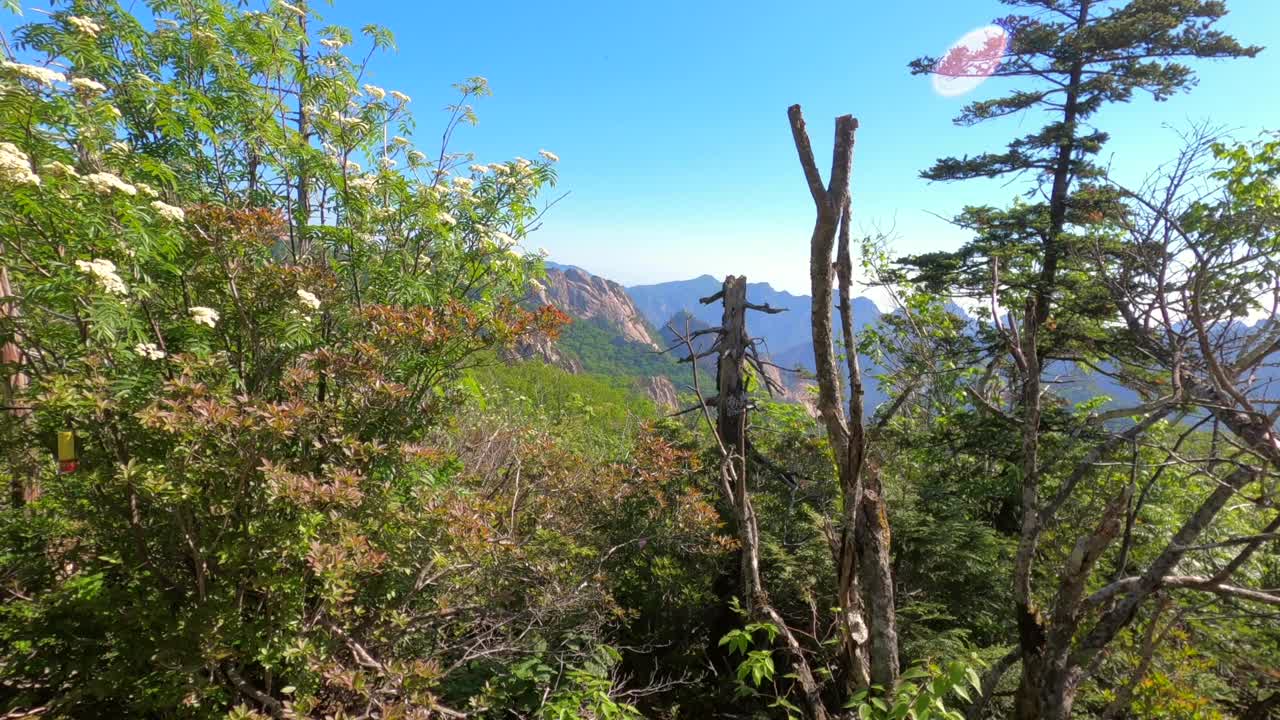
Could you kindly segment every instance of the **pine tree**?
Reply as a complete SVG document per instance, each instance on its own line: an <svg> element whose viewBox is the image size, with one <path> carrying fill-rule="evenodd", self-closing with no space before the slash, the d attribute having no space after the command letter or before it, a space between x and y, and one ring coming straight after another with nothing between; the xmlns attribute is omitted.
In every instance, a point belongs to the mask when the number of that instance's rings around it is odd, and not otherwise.
<svg viewBox="0 0 1280 720"><path fill-rule="evenodd" d="M1262 48L1246 46L1212 27L1228 11L1221 0L1004 0L1005 5L1036 10L1035 14L1014 14L994 21L1009 35L1009 43L993 78L1027 78L1034 86L1014 89L1005 96L970 103L954 121L963 127L1019 113L1042 113L1050 120L1038 131L1012 140L1004 151L941 159L921 176L933 181L954 181L1034 172L1036 187L1033 193L1047 199L1020 212L1039 240L1039 277L1035 284L1036 316L1042 325L1049 312L1072 210L1081 210L1080 219L1095 217L1095 196L1077 197L1072 189L1101 172L1092 159L1100 152L1109 135L1088 123L1107 103L1128 102L1137 94L1146 94L1160 102L1195 85L1195 75L1183 59L1254 57ZM910 63L913 74L933 73L940 59L925 57Z"/></svg>
<svg viewBox="0 0 1280 720"><path fill-rule="evenodd" d="M1070 662L1071 629L1050 625L1036 605L1032 574L1044 511L1040 491L1041 376L1049 359L1071 355L1066 349L1084 342L1094 321L1086 318L1110 311L1104 293L1083 273L1071 271L1073 240L1090 226L1105 221L1118 198L1095 181L1103 172L1095 160L1109 136L1091 122L1105 106L1145 95L1160 102L1195 85L1195 75L1185 60L1252 57L1262 48L1246 46L1213 27L1228 11L1221 0L1002 0L1019 12L996 21L1010 39L993 78L1017 78L1027 83L1002 96L970 103L954 121L964 127L1024 112L1048 119L1039 130L1011 140L1003 151L940 159L921 176L932 181L952 181L1026 174L1034 176L1027 200L1010 209L966 208L956 222L974 231L977 238L955 253L939 253L907 259L905 264L936 289L954 295L999 297L1001 306L1020 310L1021 318L993 322L997 346L1011 358L1020 387L1013 414L1022 424L1021 493L1022 517L1014 585L1022 674L1015 701L1017 718L1067 719L1083 670ZM914 74L934 73L940 59L924 57L910 64ZM972 60L963 52L945 59L948 73Z"/></svg>

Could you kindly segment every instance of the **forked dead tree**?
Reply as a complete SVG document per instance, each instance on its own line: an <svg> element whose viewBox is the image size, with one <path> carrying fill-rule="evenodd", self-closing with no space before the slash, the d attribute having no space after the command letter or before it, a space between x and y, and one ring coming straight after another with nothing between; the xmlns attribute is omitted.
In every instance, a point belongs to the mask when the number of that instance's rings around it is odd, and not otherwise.
<svg viewBox="0 0 1280 720"><path fill-rule="evenodd" d="M828 529L837 568L841 636L847 683L851 689L873 683L889 689L896 685L899 663L890 554L890 530L879 478L879 464L864 424L863 381L857 357L851 303L852 265L850 254L850 180L857 122L850 114L837 118L829 183L823 186L799 104L788 109L793 139L817 213L810 243L810 271L812 294L811 322L818 389L818 409L835 457L843 504L840 522ZM841 337L844 347L848 402L847 413L843 404L843 385L834 345L832 286L838 284Z"/></svg>
<svg viewBox="0 0 1280 720"><path fill-rule="evenodd" d="M700 301L705 304L721 300L724 309L720 326L692 332L670 328L689 353L682 361L694 363L694 388L700 404L686 411L701 410L708 425L714 428L721 455L721 491L732 509L741 547L741 580L752 616L776 624L812 718L825 718L841 714L826 707L825 701L843 702L852 692L876 684L890 691L897 685L899 666L888 517L879 479L879 462L864 421L864 394L852 313L849 185L857 121L851 116L838 117L830 182L824 186L817 168L799 105L788 109L795 145L818 212L810 244L810 267L813 295L811 325L819 394L818 409L833 452L842 501L839 519L828 519L826 528L837 576L836 600L840 645L836 677L840 688L824 688L817 683L806 651L770 601L761 579L758 526L751 501L748 479L748 460L753 454L748 436L747 366L753 367L767 385L771 382L744 321L748 310L779 312L747 301L745 277L727 277L721 291ZM704 397L698 378L697 360L714 355L717 359L717 393ZM844 349L844 376L837 361L832 306L833 285L838 287L840 336ZM709 348L697 350L694 340L710 334L717 338ZM717 408L717 420L711 419L711 407Z"/></svg>

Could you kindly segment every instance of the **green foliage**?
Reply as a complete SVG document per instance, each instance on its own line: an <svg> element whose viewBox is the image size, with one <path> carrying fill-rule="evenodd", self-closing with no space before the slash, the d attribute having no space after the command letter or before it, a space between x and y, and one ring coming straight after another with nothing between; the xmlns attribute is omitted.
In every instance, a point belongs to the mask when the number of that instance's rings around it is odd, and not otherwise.
<svg viewBox="0 0 1280 720"><path fill-rule="evenodd" d="M749 649L755 642L755 633L760 632L764 633L766 642L771 644L776 638L778 634L778 628L771 623L750 623L743 628L730 631L720 639L719 645L728 648L730 652L742 655L748 655Z"/></svg>
<svg viewBox="0 0 1280 720"><path fill-rule="evenodd" d="M471 371L464 385L475 401L513 415L522 424L555 427L559 439L579 451L605 461L624 457L635 435L644 423L656 420L657 412L652 402L637 392L629 382L623 379L592 374L573 374L536 360L510 364L489 362Z"/></svg>
<svg viewBox="0 0 1280 720"><path fill-rule="evenodd" d="M619 338L614 332L591 320L576 320L564 329L558 346L578 359L586 372L617 378L645 378L657 376L668 378L679 387L690 385L692 381L687 368L676 363L675 359L678 355L657 353L650 347Z"/></svg>
<svg viewBox="0 0 1280 720"><path fill-rule="evenodd" d="M994 296L1006 310L1021 311L1030 295L1036 302L1042 358L1079 354L1091 358L1105 322L1116 313L1105 289L1081 260L1090 250L1082 235L1124 212L1120 193L1098 179L1106 173L1092 161L1108 139L1108 133L1085 124L1107 104L1130 101L1136 92L1161 100L1192 88L1194 72L1182 59L1253 57L1262 48L1244 45L1213 27L1227 12L1219 0L1193 0L1175 3L1146 0L1102 4L1086 0L1004 0L1007 5L1043 10L998 19L1010 39L995 76L1024 78L1024 85L1002 97L972 102L954 122L966 126L1024 112L1046 112L1048 122L1041 129L1009 142L1006 151L942 158L921 176L941 182L1031 174L1027 198L1044 197L1045 201L1020 201L1005 209L985 205L965 208L954 222L976 236L956 252L938 252L902 259L905 273L925 282L932 291L977 300L986 306ZM913 74L933 73L940 59L925 57L911 63Z"/></svg>
<svg viewBox="0 0 1280 720"><path fill-rule="evenodd" d="M856 716L862 720L961 720L965 715L956 709L953 696L966 703L971 701L970 688L976 692L981 690L981 682L973 664L954 660L943 667L933 663L914 666L901 673L899 686L891 693L884 693L882 688L871 688L857 691L844 706L854 710Z"/></svg>
<svg viewBox="0 0 1280 720"><path fill-rule="evenodd" d="M548 657L534 656L510 666L507 677L494 680L487 686L481 702L500 711L527 705L538 706L537 712L530 716L545 720L629 720L642 717L634 706L616 699L615 681L611 675L622 661L622 655L615 648L600 644L584 656L580 664L558 669L547 663Z"/></svg>
<svg viewBox="0 0 1280 720"><path fill-rule="evenodd" d="M5 64L1 105L0 248L10 292L0 324L0 338L21 348L23 363L4 366L5 402L31 410L0 415L5 478L21 499L0 510L1 571L13 592L0 609L0 680L8 708L47 706L60 717L147 716L218 717L242 703L246 713L340 714L372 704L389 714L468 700L467 684L528 651L524 643L504 642L487 667L466 660L484 631L557 605L570 626L590 627L584 616L606 613L603 592L581 592L574 603L528 587L556 588L589 577L596 561L556 528L530 528L528 544L499 546L495 536L511 513L508 493L488 494L430 439L465 399L457 381L473 361L532 332L555 332L556 317L518 307L537 260L512 248L533 216L536 193L555 180L550 160L458 169L464 157L441 147L439 166L413 147L408 96L356 83L366 68L339 51L353 36L339 27L310 32L292 7L278 2L263 14L212 0L178 5L154 2L139 17L108 1L73 17L62 11L14 33L25 52L69 67L67 81L39 66ZM78 469L58 474L45 438L74 430L81 448ZM390 33L370 26L364 40L372 49L389 47ZM487 90L482 79L462 85L462 102ZM501 577L512 566L524 570L518 586ZM473 112L458 106L449 128ZM541 625L554 640L561 626Z"/></svg>
<svg viewBox="0 0 1280 720"><path fill-rule="evenodd" d="M724 635L719 641L719 646L727 648L730 655L741 656L734 674L740 696L752 696L767 683L774 683L776 670L772 651L768 649L752 649L756 642L757 633L761 634L764 644L771 645L777 638L779 630L774 624L766 622L752 622L739 629L734 629ZM789 718L793 712L798 716L800 711L788 702L781 695L777 695L770 707L780 707L787 711ZM734 597L732 605L738 613L745 613Z"/></svg>
<svg viewBox="0 0 1280 720"><path fill-rule="evenodd" d="M1005 152L943 159L922 175L933 180L967 179L1030 171L1053 171L1061 164L1064 151L1072 176L1085 179L1099 171L1086 159L1097 154L1108 137L1104 131L1083 132L1084 122L1108 103L1127 102L1138 92L1162 101L1194 85L1194 74L1181 58L1223 58L1254 57L1262 48L1244 45L1213 27L1226 13L1225 4L1216 0L1190 0L1174 3L1157 0L1131 0L1117 4L1078 0L1003 0L1006 5L1034 10L997 19L1010 38L994 76L1027 78L1030 82L1004 96L970 103L954 121L960 125L970 125L1028 111L1049 110L1054 118L1040 130L1010 142ZM941 59L927 57L911 62L912 74L933 73Z"/></svg>

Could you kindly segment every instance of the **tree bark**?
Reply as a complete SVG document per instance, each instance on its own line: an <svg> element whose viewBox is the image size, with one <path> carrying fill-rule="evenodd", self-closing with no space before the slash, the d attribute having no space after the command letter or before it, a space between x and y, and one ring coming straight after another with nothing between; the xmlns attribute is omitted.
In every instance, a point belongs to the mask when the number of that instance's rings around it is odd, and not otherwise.
<svg viewBox="0 0 1280 720"><path fill-rule="evenodd" d="M1014 699L1017 720L1038 720L1048 716L1040 700L1046 693L1042 653L1045 631L1031 592L1032 573L1041 525L1038 493L1039 479L1039 428L1041 412L1041 364L1037 350L1038 329L1049 319L1056 282L1056 274L1070 191L1072 157L1075 150L1075 131L1083 69L1083 61L1077 58L1071 66L1063 107L1063 120L1057 156L1053 165L1053 181L1049 201L1050 225L1045 236L1041 270L1035 292L1027 297L1020 350L1015 350L1015 360L1023 374L1021 400L1023 420L1022 496L1022 519L1014 575L1014 596L1022 660L1022 677ZM1075 28L1081 32L1088 24L1090 0L1082 0Z"/></svg>
<svg viewBox="0 0 1280 720"><path fill-rule="evenodd" d="M849 182L858 121L851 116L837 117L830 182L824 189L799 105L788 110L795 147L817 211L810 243L810 271L812 294L811 328L819 393L818 406L835 459L842 501L839 541L833 541L838 585L839 618L846 685L850 690L876 683L891 693L897 682L899 661L888 518L875 465L869 461L867 436L863 421L863 382L857 358L851 303L852 266L849 248L850 197ZM842 381L836 358L832 311L832 283L838 283L841 333L846 355L847 381L850 395L847 416L842 407Z"/></svg>
<svg viewBox="0 0 1280 720"><path fill-rule="evenodd" d="M721 474L722 491L734 514L740 543L739 573L746 604L751 617L773 624L778 630L784 649L811 715L816 720L827 720L828 716L817 681L809 664L803 647L787 625L784 617L773 607L761 578L758 524L749 492L747 458L748 396L744 373L750 339L746 329L745 312L753 306L746 299L746 277L727 276L719 293L701 300L705 305L720 299L723 305L722 321L714 348L717 354L717 417L715 428L722 457ZM695 377L695 390L697 385L696 351L690 338L685 338Z"/></svg>
<svg viewBox="0 0 1280 720"><path fill-rule="evenodd" d="M18 423L31 414L31 409L18 406L19 396L28 383L28 376L21 370L23 359L15 329L14 337L0 345L0 368L6 369L0 376L0 412L9 413ZM10 500L13 507L22 507L38 498L40 489L28 458L24 457L20 460L11 457ZM12 301L13 291L6 266L0 263L0 317L16 320L19 314L18 306ZM25 453L20 449L14 448L14 452Z"/></svg>

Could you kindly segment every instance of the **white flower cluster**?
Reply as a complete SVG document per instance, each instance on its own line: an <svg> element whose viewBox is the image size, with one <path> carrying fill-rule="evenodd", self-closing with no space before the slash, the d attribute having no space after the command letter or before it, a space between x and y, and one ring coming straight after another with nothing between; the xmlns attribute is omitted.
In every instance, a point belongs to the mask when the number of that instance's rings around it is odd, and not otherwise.
<svg viewBox="0 0 1280 720"><path fill-rule="evenodd" d="M410 141L406 138L397 135L392 137L392 144L396 145L405 146L409 145Z"/></svg>
<svg viewBox="0 0 1280 720"><path fill-rule="evenodd" d="M395 167L397 163L393 158L383 155L379 160L380 166L384 169L389 170Z"/></svg>
<svg viewBox="0 0 1280 720"><path fill-rule="evenodd" d="M158 200L150 202L151 207L156 211L157 215L171 222L180 223L185 220L185 214L182 208L167 204Z"/></svg>
<svg viewBox="0 0 1280 720"><path fill-rule="evenodd" d="M457 222L456 218L451 214L445 211L438 212L438 219L443 223L449 226L454 226Z"/></svg>
<svg viewBox="0 0 1280 720"><path fill-rule="evenodd" d="M407 153L407 157L411 163L419 163L424 162L426 158L425 154L417 150L411 150Z"/></svg>
<svg viewBox="0 0 1280 720"><path fill-rule="evenodd" d="M407 104L411 101L411 97L399 91L391 91L391 96L395 99L402 104Z"/></svg>
<svg viewBox="0 0 1280 720"><path fill-rule="evenodd" d="M452 179L452 184L455 190L462 192L467 192L471 190L473 186L473 182L470 178L456 177Z"/></svg>
<svg viewBox="0 0 1280 720"><path fill-rule="evenodd" d="M354 188L365 191L371 191L375 189L377 182L377 177L374 175L362 175L349 180L349 185Z"/></svg>
<svg viewBox="0 0 1280 720"><path fill-rule="evenodd" d="M548 161L553 163L558 162L560 158L556 154L544 149L539 150L539 155Z"/></svg>
<svg viewBox="0 0 1280 720"><path fill-rule="evenodd" d="M79 174L74 167L60 161L51 161L42 165L43 170L52 175L73 178L78 178Z"/></svg>
<svg viewBox="0 0 1280 720"><path fill-rule="evenodd" d="M88 78L75 78L70 81L70 85L76 90L80 91L86 94L99 94L103 92L107 89L103 84Z"/></svg>
<svg viewBox="0 0 1280 720"><path fill-rule="evenodd" d="M388 93L382 88L371 84L366 84L362 87L368 95L372 97L377 101L383 101Z"/></svg>
<svg viewBox="0 0 1280 720"><path fill-rule="evenodd" d="M486 173L489 169L489 167L482 165L476 164L472 164L469 168L472 173L478 174L482 174Z"/></svg>
<svg viewBox="0 0 1280 720"><path fill-rule="evenodd" d="M127 295L127 288L124 282L117 273L116 266L111 261L106 259L97 258L91 261L78 260L75 264L80 271L93 277L103 288L108 293L119 295Z"/></svg>
<svg viewBox="0 0 1280 720"><path fill-rule="evenodd" d="M321 302L318 297L309 291L302 289L298 289L296 292L297 296L302 303L312 310L317 310L321 307Z"/></svg>
<svg viewBox="0 0 1280 720"><path fill-rule="evenodd" d="M0 66L17 74L50 87L54 86L55 82L66 82L66 77L61 73L44 67L5 61Z"/></svg>
<svg viewBox="0 0 1280 720"><path fill-rule="evenodd" d="M84 179L93 189L102 194L109 194L114 191L119 191L131 196L137 195L137 188L125 182L115 175L107 172L99 172L86 175Z"/></svg>
<svg viewBox="0 0 1280 720"><path fill-rule="evenodd" d="M536 177L534 164L528 159L516 156L510 163L492 163L487 167L500 181L515 186L531 186L535 181Z"/></svg>
<svg viewBox="0 0 1280 720"><path fill-rule="evenodd" d="M80 32L91 37L95 37L101 32L102 27L92 20L88 18L80 16L68 16L66 19L67 23Z"/></svg>
<svg viewBox="0 0 1280 720"><path fill-rule="evenodd" d="M320 44L324 47L331 50L337 50L343 47L344 43L340 40L331 38L325 38L320 40Z"/></svg>
<svg viewBox="0 0 1280 720"><path fill-rule="evenodd" d="M13 144L6 142L0 142L0 181L16 184L40 185L40 178L32 170L28 156Z"/></svg>
<svg viewBox="0 0 1280 720"><path fill-rule="evenodd" d="M345 163L345 169L350 173L354 174L362 172L362 169L359 163L353 160L347 160Z"/></svg>
<svg viewBox="0 0 1280 720"><path fill-rule="evenodd" d="M145 197L154 198L158 197L159 193L153 188L151 186L141 182L137 182L135 185L138 191L142 193Z"/></svg>
<svg viewBox="0 0 1280 720"><path fill-rule="evenodd" d="M282 0L277 0L277 2L281 8L299 17L305 18L306 14L303 10Z"/></svg>
<svg viewBox="0 0 1280 720"><path fill-rule="evenodd" d="M219 313L215 310L211 308L203 306L194 306L189 309L192 320L197 324L205 325L210 328L214 328L220 317Z"/></svg>
<svg viewBox="0 0 1280 720"><path fill-rule="evenodd" d="M159 360L166 357L166 353L153 343L145 342L137 344L134 348L134 352L146 359L151 360Z"/></svg>

